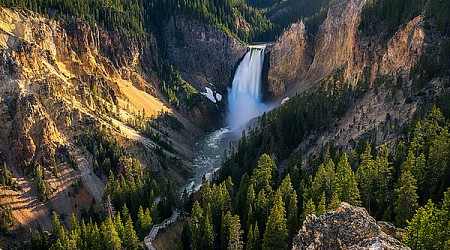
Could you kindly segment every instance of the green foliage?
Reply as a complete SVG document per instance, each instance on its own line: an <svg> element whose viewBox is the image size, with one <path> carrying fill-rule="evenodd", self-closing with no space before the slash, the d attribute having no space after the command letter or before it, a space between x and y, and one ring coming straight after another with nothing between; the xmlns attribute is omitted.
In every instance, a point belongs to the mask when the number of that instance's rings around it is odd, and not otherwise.
<svg viewBox="0 0 450 250"><path fill-rule="evenodd" d="M365 150L360 157L360 161L361 161L356 174L359 185L360 186L361 196L364 207L368 208L369 213L371 213L371 209L374 199L375 171L375 162L373 159L371 152L371 147L368 143Z"/></svg>
<svg viewBox="0 0 450 250"><path fill-rule="evenodd" d="M426 13L425 17L430 20L434 24L436 28L440 30L443 35L450 35L450 3L449 1L441 0L429 0L427 6Z"/></svg>
<svg viewBox="0 0 450 250"><path fill-rule="evenodd" d="M12 186L13 184L13 180L11 171L8 168L6 162L4 162L3 167L1 170L1 172L0 177L1 175L0 183L3 185L8 186Z"/></svg>
<svg viewBox="0 0 450 250"><path fill-rule="evenodd" d="M70 221L70 226L68 230L62 225L57 214L53 211L52 216L52 235L50 239L45 232L34 231L30 245L30 249L72 249L91 250L114 249L140 249L139 242L134 229L132 220L129 215L125 215L125 225L123 223L119 212L117 216L107 216L100 226L91 220L87 223L82 219L80 224L72 213ZM127 214L125 210L123 214Z"/></svg>
<svg viewBox="0 0 450 250"><path fill-rule="evenodd" d="M199 92L187 82L183 80L181 76L177 70L171 65L163 65L163 69L161 71L161 75L164 80L162 83L162 90L165 94L168 99L170 104L177 108L181 108L181 105L191 108L199 104L201 100L201 96Z"/></svg>
<svg viewBox="0 0 450 250"><path fill-rule="evenodd" d="M144 14L145 12L142 0L135 0L131 1L127 0L118 0L114 1L104 0L79 0L75 1L59 0L34 0L30 1L24 0L17 1L5 0L0 0L0 6L13 7L18 7L38 12L46 16L54 17L63 14L75 16L89 21L93 24L95 22L110 30L118 29L116 27L121 27L132 36L138 38L142 38L146 33L144 21Z"/></svg>
<svg viewBox="0 0 450 250"><path fill-rule="evenodd" d="M353 205L360 205L360 197L359 190L357 186L356 178L348 160L348 156L345 152L341 157L339 162L337 166L335 183L336 181L336 191L335 191L340 198L340 200L347 202Z"/></svg>
<svg viewBox="0 0 450 250"><path fill-rule="evenodd" d="M416 209L418 205L417 200L418 200L418 196L416 192L417 187L416 186L416 181L414 177L409 170L405 170L401 175L397 185L398 186L395 190L396 200L394 204L394 210L396 214L396 221L397 225L402 227L406 226L407 220L411 219L414 214Z"/></svg>
<svg viewBox="0 0 450 250"><path fill-rule="evenodd" d="M146 207L145 212L141 205L138 211L136 225L136 230L138 234L141 239L145 237L150 231L152 227L152 219L150 214L150 210L147 208Z"/></svg>
<svg viewBox="0 0 450 250"><path fill-rule="evenodd" d="M225 1L197 0L190 1L184 0L156 0L149 5L149 18L152 25L153 29L157 30L162 27L170 16L178 14L184 14L192 16L209 23L219 28L223 32L238 38L243 41L251 41L265 37L269 34L271 34L272 24L269 20L264 17L260 10L250 7L242 0ZM236 19L245 20L249 25L248 29L244 27L238 27L236 23Z"/></svg>
<svg viewBox="0 0 450 250"><path fill-rule="evenodd" d="M436 202L443 197L443 191L450 187L449 172L448 143L450 139L448 131L450 122L446 121L438 109L433 108L427 117L417 122L406 143L400 142L393 155L385 143L376 149L363 140L350 154L333 151L331 146L319 157L308 161L309 167L302 168L285 166L282 179L275 162L268 154L263 153L249 168L251 175L246 170L242 176L237 176L240 180L239 185L234 185L230 173L223 182L211 183L207 180L201 189L199 202L195 202L189 221L192 238L190 244L193 249L202 249L212 244L205 239L211 239L205 228L215 233L214 244L215 248L227 248L230 221L233 216L243 218L242 239L246 239L246 249L281 249L291 244L290 240L298 231L299 224L309 214L321 214L336 208L342 200L356 205L362 204L376 219L394 220L394 215L398 226L404 226L413 216L423 197L434 197ZM241 144L238 150L243 150L245 159L249 149ZM410 237L412 242L416 242L421 233ZM244 135L243 140L246 145L250 144L249 137ZM439 237L445 238L448 230L443 229ZM206 217L212 226L207 226ZM260 228L255 232L258 225L265 225ZM423 223L418 218L415 223ZM434 190L431 196L429 189ZM295 164L301 161L293 160ZM421 228L423 224L414 227ZM235 152L236 156L242 152ZM416 182L417 175L420 181Z"/></svg>
<svg viewBox="0 0 450 250"><path fill-rule="evenodd" d="M7 234L12 228L13 227L15 222L14 218L12 214L12 210L10 207L0 204L0 232Z"/></svg>
<svg viewBox="0 0 450 250"><path fill-rule="evenodd" d="M97 175L101 176L102 173L108 175L112 171L116 176L119 172L120 163L127 162L128 159L124 158L130 158L130 155L126 153L124 148L120 145L116 138L109 136L108 133L100 128L97 127L92 129L88 129L75 139L88 150L94 157L94 171Z"/></svg>
<svg viewBox="0 0 450 250"><path fill-rule="evenodd" d="M123 248L132 250L139 249L139 240L137 236L136 232L134 229L132 220L130 216L126 216L128 217L125 217L125 221L124 230L125 234L122 242Z"/></svg>
<svg viewBox="0 0 450 250"><path fill-rule="evenodd" d="M278 190L276 193L273 207L272 207L267 223L265 233L264 233L262 249L267 250L284 249L288 248L287 240L288 232L286 227L287 223L285 215L286 215L284 201L283 203L281 192Z"/></svg>
<svg viewBox="0 0 450 250"><path fill-rule="evenodd" d="M106 249L121 249L121 244L122 242L111 217L109 217L102 223L101 228L101 232L102 240Z"/></svg>
<svg viewBox="0 0 450 250"><path fill-rule="evenodd" d="M312 199L309 199L305 204L305 206L303 212L302 220L303 220L308 216L306 215L312 214L316 214L316 207Z"/></svg>
<svg viewBox="0 0 450 250"><path fill-rule="evenodd" d="M336 3L340 3L340 0L292 0L276 1L277 3L273 4L274 1L251 0L247 1L257 6L272 6L267 11L266 16L268 16L273 24L274 28L273 34L278 35L292 23L296 22L302 19L306 22L308 32L313 36L316 34L319 26L325 18L329 7Z"/></svg>
<svg viewBox="0 0 450 250"><path fill-rule="evenodd" d="M383 38L387 38L393 35L399 27L417 16L421 14L427 1L415 0L371 0L366 3L363 8L361 21L359 28L366 36L382 36Z"/></svg>
<svg viewBox="0 0 450 250"><path fill-rule="evenodd" d="M316 209L316 215L319 216L326 213L326 201L325 192L323 192Z"/></svg>
<svg viewBox="0 0 450 250"><path fill-rule="evenodd" d="M273 155L279 159L288 159L300 143L304 141L313 131L319 133L330 127L338 117L342 116L347 108L360 93L358 89L353 89L347 85L343 84L335 87L322 85L316 92L310 93L306 93L293 97L286 103L268 114L263 114L258 121L258 126L253 129L240 140L237 149L223 165L219 173L219 180L223 180L230 176L235 180L239 180L243 173L251 173L258 158L263 154Z"/></svg>
<svg viewBox="0 0 450 250"><path fill-rule="evenodd" d="M51 189L49 184L48 183L44 178L42 167L38 164L37 166L36 164L35 175L35 180L38 190L38 195L42 202L43 201L44 202L48 200L51 193Z"/></svg>
<svg viewBox="0 0 450 250"><path fill-rule="evenodd" d="M406 228L407 232L404 238L404 242L413 249L449 249L450 247L450 189L445 193L441 208L436 207L434 203L430 200L428 202L425 206L419 208L414 216L408 224Z"/></svg>
<svg viewBox="0 0 450 250"><path fill-rule="evenodd" d="M243 231L241 230L241 226L239 216L237 215L232 216L230 211L228 211L225 215L222 220L222 230L221 237L222 245L222 249L227 249L236 250L243 249L243 244L242 237Z"/></svg>

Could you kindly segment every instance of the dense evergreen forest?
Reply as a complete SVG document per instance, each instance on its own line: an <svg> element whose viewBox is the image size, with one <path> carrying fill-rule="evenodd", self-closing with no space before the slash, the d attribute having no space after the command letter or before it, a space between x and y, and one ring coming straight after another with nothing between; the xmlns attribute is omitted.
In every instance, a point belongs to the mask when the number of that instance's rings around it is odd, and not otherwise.
<svg viewBox="0 0 450 250"><path fill-rule="evenodd" d="M181 0L153 0L149 1L137 0L121 0L117 1L103 0L84 0L76 1L54 0L1 0L0 5L10 7L18 7L35 11L47 16L54 17L60 17L65 15L69 15L82 18L91 22L99 24L110 30L119 29L125 30L134 37L143 41L146 33L158 33L168 19L171 15L182 14L189 15L216 26L224 32L233 36L243 41L252 41L260 38L272 36L272 25L259 10L248 6L243 0L229 0L225 1L209 0L197 0L193 1ZM237 20L247 23L248 27L237 27Z"/></svg>
<svg viewBox="0 0 450 250"><path fill-rule="evenodd" d="M95 200L91 205L90 209L81 211L81 223L72 215L70 219L70 225L67 229L61 221L65 221L54 212L52 216L52 221L53 230L50 236L45 232L36 230L28 246L32 249L106 249L140 249L139 244L150 231L153 224L158 223L172 214L172 208L176 207L176 201L175 196L177 192L174 184L161 179L157 179L132 156L121 147L117 140L108 136L108 132L100 127L89 128L75 140L94 156L93 162L95 174L101 178L108 174L108 181L103 194L102 204L104 212L94 210ZM75 193L83 185L81 181L75 184ZM39 179L45 184L46 182L41 173L40 178L36 178L39 190ZM3 225L8 226L9 217L5 217L4 221L0 221ZM40 198L45 202L47 193L43 193ZM39 176L39 166L37 166L36 176ZM4 215L8 215L7 210Z"/></svg>
<svg viewBox="0 0 450 250"><path fill-rule="evenodd" d="M301 164L286 168L282 174L269 154L262 154L256 164L250 164L250 168L239 179L229 176L218 184L206 182L200 190L201 198L194 202L188 222L185 227L180 245L184 249L244 249L283 249L289 249L293 238L305 216L312 213L320 215L335 208L342 201L365 207L377 220L394 221L397 226L407 228L406 243L415 249L448 249L450 234L448 226L450 222L450 121L443 116L439 109L433 108L428 116L417 121L409 133L407 141L400 141L394 149L389 149L386 144L376 149L366 142L361 142L357 148L348 153L327 149L324 156L312 160L310 169L305 169Z"/></svg>

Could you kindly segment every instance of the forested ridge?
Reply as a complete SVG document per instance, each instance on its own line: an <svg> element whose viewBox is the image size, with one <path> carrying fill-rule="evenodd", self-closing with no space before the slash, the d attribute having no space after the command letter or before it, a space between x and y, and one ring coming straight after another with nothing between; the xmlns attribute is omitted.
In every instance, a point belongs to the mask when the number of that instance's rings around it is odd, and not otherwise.
<svg viewBox="0 0 450 250"><path fill-rule="evenodd" d="M110 30L118 29L122 29L126 31L134 37L143 41L146 33L158 33L168 19L171 15L184 14L189 15L206 22L214 25L224 32L237 38L243 41L252 41L259 38L266 37L272 34L272 25L259 10L248 6L243 0L228 0L224 1L212 0L197 0L193 1L179 0L153 0L149 1L137 0L130 1L126 0L113 1L107 0L96 0L92 1L86 0L77 1L49 0L21 0L17 1L5 0L1 0L0 5L8 7L18 7L38 12L46 16L55 17L62 17L65 15L79 17L93 23L99 24ZM243 27L237 27L240 21L249 24Z"/></svg>

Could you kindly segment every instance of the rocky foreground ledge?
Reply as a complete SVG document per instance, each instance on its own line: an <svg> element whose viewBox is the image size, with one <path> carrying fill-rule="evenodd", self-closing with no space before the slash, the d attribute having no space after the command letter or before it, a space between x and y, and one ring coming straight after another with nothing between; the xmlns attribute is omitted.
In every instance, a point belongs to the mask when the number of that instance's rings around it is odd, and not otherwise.
<svg viewBox="0 0 450 250"><path fill-rule="evenodd" d="M364 208L354 206L343 202L338 207L336 211L325 214L318 217L314 215L308 215L301 228L298 235L294 237L292 250L315 249L350 249L354 250L361 249L398 249L405 250L410 248L400 242L404 230L395 228L393 225L387 222L378 222L372 217L368 213Z"/></svg>

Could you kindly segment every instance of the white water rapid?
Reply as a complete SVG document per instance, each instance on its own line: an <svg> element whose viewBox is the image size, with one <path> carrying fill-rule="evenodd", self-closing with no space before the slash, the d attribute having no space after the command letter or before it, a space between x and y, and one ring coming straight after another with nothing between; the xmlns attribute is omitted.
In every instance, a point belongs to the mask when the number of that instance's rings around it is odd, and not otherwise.
<svg viewBox="0 0 450 250"><path fill-rule="evenodd" d="M238 133L245 129L245 125L253 118L259 116L264 112L268 110L268 107L261 102L262 94L262 72L264 60L264 52L265 46L256 46L254 47L249 47L249 50L240 64L237 69L232 83L232 87L228 89L228 98L229 112L227 119L231 132Z"/></svg>

